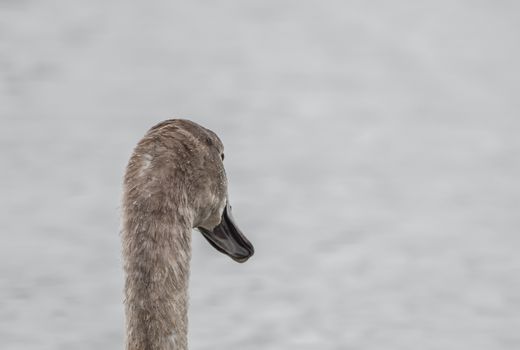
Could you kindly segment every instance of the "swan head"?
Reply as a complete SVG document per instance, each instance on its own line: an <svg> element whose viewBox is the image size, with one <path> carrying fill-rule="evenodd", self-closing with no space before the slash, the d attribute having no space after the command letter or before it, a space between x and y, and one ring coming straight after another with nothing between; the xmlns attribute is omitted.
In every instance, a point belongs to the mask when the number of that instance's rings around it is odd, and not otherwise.
<svg viewBox="0 0 520 350"><path fill-rule="evenodd" d="M147 137L159 142L159 147L165 148L161 154L167 154L168 158L163 163L168 162L168 167L173 167L171 181L175 183L173 193L182 192L186 206L190 211L190 215L193 219L193 227L199 230L213 247L238 262L246 262L254 253L253 246L238 227L233 217L227 189L227 179L224 167L224 148L222 142L214 132L188 120L176 119L163 122L157 125L150 130Z"/></svg>

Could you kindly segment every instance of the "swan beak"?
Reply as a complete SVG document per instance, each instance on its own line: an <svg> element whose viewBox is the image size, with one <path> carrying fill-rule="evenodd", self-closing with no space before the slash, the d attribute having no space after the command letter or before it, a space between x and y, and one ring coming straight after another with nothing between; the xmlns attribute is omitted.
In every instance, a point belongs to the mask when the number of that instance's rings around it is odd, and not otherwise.
<svg viewBox="0 0 520 350"><path fill-rule="evenodd" d="M249 241L243 234L237 226L233 218L231 211L231 207L228 202L222 214L221 222L213 230L209 230L199 227L200 231L213 247L219 251L229 256L236 261L242 263L248 260L254 253L254 249L252 245Z"/></svg>

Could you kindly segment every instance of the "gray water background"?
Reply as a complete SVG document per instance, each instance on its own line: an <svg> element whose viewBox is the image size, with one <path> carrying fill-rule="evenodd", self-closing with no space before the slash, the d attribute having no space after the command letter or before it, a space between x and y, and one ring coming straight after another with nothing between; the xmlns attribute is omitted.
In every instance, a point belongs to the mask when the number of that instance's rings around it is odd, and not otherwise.
<svg viewBox="0 0 520 350"><path fill-rule="evenodd" d="M257 250L248 264L237 264L214 250L194 231L189 336L191 349L368 349L511 350L520 348L520 163L520 69L520 2L511 1L120 1L1 0L0 7L0 349L123 349L122 276L119 235L119 204L122 175L133 146L151 125L173 117L189 118L217 132L226 146L226 163L235 217Z"/></svg>

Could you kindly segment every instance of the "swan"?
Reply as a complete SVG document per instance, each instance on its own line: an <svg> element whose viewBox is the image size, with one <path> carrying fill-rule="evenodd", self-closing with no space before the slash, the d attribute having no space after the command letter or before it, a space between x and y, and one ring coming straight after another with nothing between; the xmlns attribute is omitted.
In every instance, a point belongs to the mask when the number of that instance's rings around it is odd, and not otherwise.
<svg viewBox="0 0 520 350"><path fill-rule="evenodd" d="M227 181L223 163L223 144L215 133L189 120L171 119L157 124L149 130L136 146L126 168L123 187L122 212L122 246L125 284L126 350L187 350L187 312L189 269L191 254L191 230L197 228L214 248L238 262L245 262L254 252L253 246L238 228L233 218L228 198Z"/></svg>

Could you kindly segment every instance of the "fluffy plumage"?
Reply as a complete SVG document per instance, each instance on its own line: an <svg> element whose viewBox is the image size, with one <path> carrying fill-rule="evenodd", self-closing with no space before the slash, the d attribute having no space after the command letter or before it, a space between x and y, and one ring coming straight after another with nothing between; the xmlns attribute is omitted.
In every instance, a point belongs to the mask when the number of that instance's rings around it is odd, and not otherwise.
<svg viewBox="0 0 520 350"><path fill-rule="evenodd" d="M194 227L212 229L219 224L227 199L227 182L222 160L223 145L214 133L193 122L185 120L167 120L150 129L136 147L127 166L124 182L122 213L122 233L124 268L126 276L125 287L125 306L127 325L126 350L187 350L187 312L189 269L191 253L191 232Z"/></svg>

